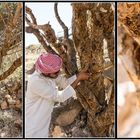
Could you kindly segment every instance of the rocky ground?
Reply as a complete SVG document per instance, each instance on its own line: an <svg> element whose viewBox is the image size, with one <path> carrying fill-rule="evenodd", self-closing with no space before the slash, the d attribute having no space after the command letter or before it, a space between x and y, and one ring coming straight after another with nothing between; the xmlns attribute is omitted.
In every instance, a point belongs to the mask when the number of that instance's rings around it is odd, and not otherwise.
<svg viewBox="0 0 140 140"><path fill-rule="evenodd" d="M50 137L92 137L92 136L89 129L88 130L87 123L87 112L86 114L85 110L81 110L77 117L74 120L70 125L65 126L61 126L55 125L55 127L50 127ZM67 121L69 121L68 119Z"/></svg>
<svg viewBox="0 0 140 140"><path fill-rule="evenodd" d="M22 98L21 85L21 81L17 81L16 79L9 79L11 80L7 80L0 83L0 138L7 137L22 137Z"/></svg>

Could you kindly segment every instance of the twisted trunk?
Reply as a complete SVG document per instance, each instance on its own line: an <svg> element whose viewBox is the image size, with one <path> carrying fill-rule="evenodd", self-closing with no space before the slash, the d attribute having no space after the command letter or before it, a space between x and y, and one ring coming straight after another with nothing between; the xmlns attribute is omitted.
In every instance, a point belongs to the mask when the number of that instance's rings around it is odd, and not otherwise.
<svg viewBox="0 0 140 140"><path fill-rule="evenodd" d="M80 62L82 69L87 69L90 74L91 72L91 76L89 81L82 82L79 88L78 87L78 91L77 95L80 102L84 108L88 113L88 124L92 132L93 136L105 136L109 135L109 126L113 124L114 122L114 96L112 92L111 99L108 104L108 106L105 100L105 95L104 76L103 74L104 70L103 47L103 39L106 39L109 47L109 56L113 63L114 59L114 52L113 33L113 29L114 17L113 12L110 8L112 4L98 4L100 5L94 4L74 4L72 5L73 9L73 39L80 58ZM100 9L103 8L106 10L106 13L101 12ZM106 17L104 21L104 13Z"/></svg>

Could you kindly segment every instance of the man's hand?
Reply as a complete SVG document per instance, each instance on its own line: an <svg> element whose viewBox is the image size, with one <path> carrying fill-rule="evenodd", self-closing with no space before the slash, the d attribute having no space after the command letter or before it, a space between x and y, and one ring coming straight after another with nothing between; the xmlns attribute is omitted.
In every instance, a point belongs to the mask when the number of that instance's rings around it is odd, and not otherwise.
<svg viewBox="0 0 140 140"><path fill-rule="evenodd" d="M78 75L77 73L77 77L78 81L87 80L89 79L90 74L84 71L81 71Z"/></svg>
<svg viewBox="0 0 140 140"><path fill-rule="evenodd" d="M85 71L81 71L81 72L77 74L77 79L70 85L75 89L80 81L87 80L89 79L90 74Z"/></svg>

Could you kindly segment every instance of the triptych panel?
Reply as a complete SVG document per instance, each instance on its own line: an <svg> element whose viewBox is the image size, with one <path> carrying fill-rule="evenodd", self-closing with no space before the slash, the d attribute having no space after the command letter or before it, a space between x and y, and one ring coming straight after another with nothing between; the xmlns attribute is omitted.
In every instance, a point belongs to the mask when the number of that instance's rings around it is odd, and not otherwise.
<svg viewBox="0 0 140 140"><path fill-rule="evenodd" d="M140 137L140 81L140 2L99 1L79 2L70 1L66 2L28 1L9 1L11 2L2 1L0 4L0 138L92 138L136 138Z"/></svg>

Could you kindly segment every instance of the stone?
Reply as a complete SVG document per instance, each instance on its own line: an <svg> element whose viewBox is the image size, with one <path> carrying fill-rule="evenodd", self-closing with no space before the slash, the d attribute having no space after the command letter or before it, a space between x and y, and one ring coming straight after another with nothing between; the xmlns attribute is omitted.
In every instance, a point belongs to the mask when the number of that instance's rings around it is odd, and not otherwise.
<svg viewBox="0 0 140 140"><path fill-rule="evenodd" d="M15 104L15 108L17 109L21 109L22 105L20 100L17 100Z"/></svg>
<svg viewBox="0 0 140 140"><path fill-rule="evenodd" d="M12 97L8 94L6 95L5 96L6 99L10 99Z"/></svg>
<svg viewBox="0 0 140 140"><path fill-rule="evenodd" d="M1 104L1 109L3 110L8 108L8 105L6 101L3 101Z"/></svg>
<svg viewBox="0 0 140 140"><path fill-rule="evenodd" d="M11 105L11 104L15 104L17 102L11 98L10 98L6 100L8 101L7 102Z"/></svg>
<svg viewBox="0 0 140 140"><path fill-rule="evenodd" d="M15 126L20 129L22 128L22 120L20 119L18 119L14 121Z"/></svg>
<svg viewBox="0 0 140 140"><path fill-rule="evenodd" d="M78 109L72 109L72 110L64 112L63 114L60 114L56 120L56 123L61 126L65 126L71 124L75 119L78 114L79 114L80 110Z"/></svg>
<svg viewBox="0 0 140 140"><path fill-rule="evenodd" d="M61 127L57 126L56 125L52 133L53 138L54 137L65 137L65 135L62 131Z"/></svg>

